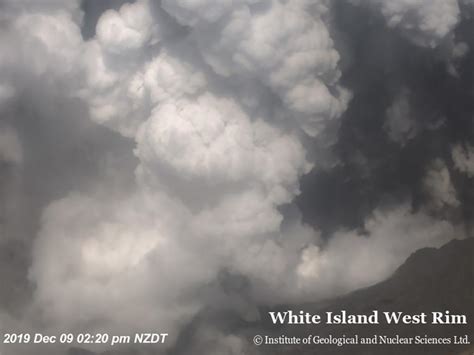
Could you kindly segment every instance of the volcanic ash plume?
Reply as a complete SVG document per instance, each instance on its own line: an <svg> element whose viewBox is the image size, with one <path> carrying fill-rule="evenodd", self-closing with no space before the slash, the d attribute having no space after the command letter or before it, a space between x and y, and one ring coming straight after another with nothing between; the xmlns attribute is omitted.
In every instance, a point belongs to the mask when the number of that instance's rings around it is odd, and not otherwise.
<svg viewBox="0 0 474 355"><path fill-rule="evenodd" d="M317 231L301 223L299 213L285 212L299 191L299 178L318 164L318 156L307 156L307 141L323 146L336 140L338 121L350 102L351 93L340 84L339 56L332 33L332 1L294 1L250 0L230 1L138 1L102 12L92 37L86 40L81 32L84 16L78 3L51 2L21 6L13 2L2 3L7 15L3 21L7 30L0 34L1 65L0 105L15 96L27 95L34 111L67 113L60 117L66 121L43 120L59 142L50 149L59 152L75 134L81 137L106 127L134 144L122 143L134 156L132 164L121 164L109 156L97 162L101 173L67 189L43 208L38 235L33 244L29 278L35 286L31 311L48 330L102 332L150 331L159 328L169 333L171 347L185 325L202 310L212 306L234 307L222 284L222 275L244 278L246 286L240 291L241 305L235 309L247 320L259 318L256 306L323 298L375 282L389 275L413 250L428 245L439 245L453 236L452 226L421 213L412 214L406 204L389 211L377 210L365 220L368 236L341 230L325 246ZM410 32L417 29L423 45L437 42L451 30L457 19L457 5L446 4L441 30L431 32L437 12L426 2L414 2L412 10L374 1L369 5L380 10L391 26ZM8 130L0 146L1 159L22 162L21 145ZM412 128L394 121L405 106L403 96L391 110L393 118L388 127L396 141ZM469 171L465 156L455 149L459 169ZM76 116L90 116L92 122L70 123ZM376 267L365 260L379 254ZM234 347L240 348L240 340L230 337ZM409 21L422 21L423 25L413 26ZM129 175L135 179L132 184L125 183ZM352 265L349 271L343 269L344 262Z"/></svg>
<svg viewBox="0 0 474 355"><path fill-rule="evenodd" d="M251 284L248 295L254 304L282 302L299 297L307 286L299 280L299 269L305 249L318 242L317 233L295 220L285 220L278 207L291 201L298 192L298 178L311 168L301 141L302 134L324 135L326 127L340 116L349 101L349 93L338 85L338 55L325 23L331 9L326 3L257 1L245 2L163 2L161 7L152 2L140 1L103 13L96 26L96 37L83 42L79 29L68 13L23 15L33 17L24 41L34 38L46 50L60 44L62 48L51 54L67 72L77 70L78 81L68 92L89 105L91 119L136 140L136 188L109 196L74 191L49 205L43 213L41 230L35 244L30 277L36 283L35 302L54 328L84 329L92 324L114 330L146 330L164 324L173 339L179 334L178 330L209 302L207 296L222 271L245 276ZM20 25L25 21L21 15L17 21ZM106 186L107 180L97 184Z"/></svg>

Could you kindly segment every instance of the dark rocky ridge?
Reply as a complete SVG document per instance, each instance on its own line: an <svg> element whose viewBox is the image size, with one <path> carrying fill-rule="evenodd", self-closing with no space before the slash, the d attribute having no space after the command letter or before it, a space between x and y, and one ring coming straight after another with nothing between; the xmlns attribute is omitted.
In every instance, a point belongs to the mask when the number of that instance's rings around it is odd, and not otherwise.
<svg viewBox="0 0 474 355"><path fill-rule="evenodd" d="M310 334L323 336L350 336L356 334L367 337L377 334L393 336L397 334L403 337L423 336L436 337L446 337L459 336L469 334L472 345L415 345L373 345L369 346L359 345L350 345L341 347L316 345L310 346L287 346L283 347L267 346L265 350L270 354L325 354L377 355L422 354L438 355L474 354L474 238L464 240L453 240L439 249L427 248L419 250L410 256L402 266L387 280L368 288L362 289L332 301L324 306L316 304L304 306L304 310L314 313L322 313L326 311L338 312L345 310L352 314L369 314L372 310L387 311L401 311L410 314L425 312L430 315L434 311L443 311L448 310L453 314L463 314L467 316L468 325L422 325L386 324L382 321L377 325L331 325L287 326L277 332L281 334L304 336ZM291 307L294 311L299 308Z"/></svg>

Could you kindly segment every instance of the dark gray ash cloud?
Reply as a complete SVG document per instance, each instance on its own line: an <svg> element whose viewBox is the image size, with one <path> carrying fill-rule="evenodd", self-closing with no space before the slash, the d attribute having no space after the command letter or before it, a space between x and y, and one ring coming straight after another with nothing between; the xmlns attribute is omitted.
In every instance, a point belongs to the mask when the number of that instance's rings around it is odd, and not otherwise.
<svg viewBox="0 0 474 355"><path fill-rule="evenodd" d="M320 0L167 1L0 1L0 132L1 254L7 287L0 297L2 329L28 329L47 332L107 331L114 334L162 328L170 333L169 342L157 352L186 353L185 334L199 334L199 353L234 354L250 351L248 340L232 332L231 322L256 322L263 307L322 299L375 283L389 276L413 251L426 246L439 246L451 239L472 235L474 150L472 108L472 4L468 1L359 1L335 2ZM24 354L38 351L25 346Z"/></svg>

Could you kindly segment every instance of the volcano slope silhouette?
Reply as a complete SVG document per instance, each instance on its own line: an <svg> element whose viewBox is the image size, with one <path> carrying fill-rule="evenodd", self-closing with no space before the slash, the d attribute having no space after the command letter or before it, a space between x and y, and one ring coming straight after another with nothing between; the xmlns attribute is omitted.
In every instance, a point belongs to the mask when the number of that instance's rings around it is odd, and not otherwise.
<svg viewBox="0 0 474 355"><path fill-rule="evenodd" d="M463 240L454 240L438 249L432 248L421 249L412 254L396 271L389 279L370 287L356 291L326 303L304 305L299 308L292 306L286 309L298 310L302 309L311 313L324 314L327 310L339 313L344 309L350 314L369 314L374 310L378 310L380 314L385 311L403 312L409 314L427 313L428 324L415 325L399 324L388 324L380 317L380 324L368 325L316 325L290 326L286 325L276 330L267 323L262 333L268 331L271 336L285 335L302 337L310 335L341 337L346 336L372 337L381 335L406 337L425 336L432 338L450 338L468 335L472 344L456 345L347 345L343 346L329 345L303 345L299 346L263 345L264 354L309 354L400 355L420 354L437 355L474 355L474 237ZM431 325L431 312L443 312L447 310L452 314L462 314L467 316L467 325Z"/></svg>

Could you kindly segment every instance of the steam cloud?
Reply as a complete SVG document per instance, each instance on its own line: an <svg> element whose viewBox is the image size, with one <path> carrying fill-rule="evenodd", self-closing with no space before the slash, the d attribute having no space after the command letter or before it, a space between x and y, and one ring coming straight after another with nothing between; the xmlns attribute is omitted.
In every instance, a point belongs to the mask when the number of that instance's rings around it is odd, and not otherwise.
<svg viewBox="0 0 474 355"><path fill-rule="evenodd" d="M310 301L338 295L385 279L415 250L469 235L471 218L470 201L462 198L474 175L471 116L460 123L452 122L450 107L427 97L422 79L388 81L385 98L370 97L362 85L378 83L376 76L359 79L352 71L383 73L412 72L401 48L410 47L422 68L426 59L443 66L443 74L458 85L469 58L469 39L455 32L462 22L461 10L472 7L467 1L351 1L344 4L321 0L158 1L141 0L104 3L0 1L0 115L0 172L3 207L1 236L2 249L16 252L18 278L9 281L22 297L7 292L0 318L9 329L27 327L53 332L109 332L114 334L162 329L171 335L163 351L177 351L180 333L199 315L209 309L230 310L246 321L258 320L260 306ZM362 59L357 50L364 28L352 32L343 26L359 26L346 18L348 12L373 19L401 61ZM349 193L337 202L332 225L321 223L337 194L328 195L318 187L313 195L308 186L317 186L326 173L338 191L356 180L356 190L366 197L391 195L396 198L371 200L370 206L345 210L353 200L364 200ZM420 171L401 187L386 183L381 160L401 159L409 153ZM196 344L202 353L248 353L246 340L230 333L219 335L220 341ZM467 137L449 137L422 157L410 154L455 123L467 125ZM380 40L371 36L362 40L377 53L383 51ZM200 328L202 339L218 338L211 324ZM370 115L378 116L376 123L363 122ZM342 168L345 181L337 183ZM339 210L351 215L350 223Z"/></svg>

